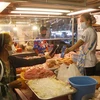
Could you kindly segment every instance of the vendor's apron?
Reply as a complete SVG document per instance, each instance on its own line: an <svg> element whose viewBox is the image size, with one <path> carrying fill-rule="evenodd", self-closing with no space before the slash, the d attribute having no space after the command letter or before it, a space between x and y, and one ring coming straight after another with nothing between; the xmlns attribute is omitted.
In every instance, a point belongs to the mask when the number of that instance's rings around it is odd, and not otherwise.
<svg viewBox="0 0 100 100"><path fill-rule="evenodd" d="M84 67L85 66L85 62L86 56L89 51L91 51L91 50L94 45L96 41L96 38L91 45L85 53L84 50L83 45L80 51L80 54L77 61L77 66L79 70L82 75L86 75Z"/></svg>

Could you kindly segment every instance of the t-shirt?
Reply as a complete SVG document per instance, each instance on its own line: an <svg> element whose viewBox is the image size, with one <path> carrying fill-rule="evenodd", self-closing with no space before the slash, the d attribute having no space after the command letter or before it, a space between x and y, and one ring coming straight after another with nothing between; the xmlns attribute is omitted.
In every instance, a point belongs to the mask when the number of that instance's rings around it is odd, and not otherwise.
<svg viewBox="0 0 100 100"><path fill-rule="evenodd" d="M97 60L95 55L96 47L97 46L97 34L95 30L93 27L89 27L85 29L80 39L85 42L84 45L81 46L81 50L83 50L84 53L86 53L87 52L87 54L86 54L86 59L85 59L85 66L84 67L94 67L96 64L97 63ZM91 47L91 49L89 51L88 50ZM93 42L94 42L94 43ZM92 45L93 44L93 45ZM87 51L88 51L88 52Z"/></svg>

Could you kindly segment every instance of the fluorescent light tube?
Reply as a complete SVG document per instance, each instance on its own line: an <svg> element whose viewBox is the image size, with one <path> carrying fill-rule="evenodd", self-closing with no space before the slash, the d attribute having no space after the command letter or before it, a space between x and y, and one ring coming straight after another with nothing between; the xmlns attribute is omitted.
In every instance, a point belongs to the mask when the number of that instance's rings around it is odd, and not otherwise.
<svg viewBox="0 0 100 100"><path fill-rule="evenodd" d="M90 11L95 11L97 9L85 9L87 10L82 10L74 12L69 13L66 15L75 15L83 13L92 12Z"/></svg>
<svg viewBox="0 0 100 100"><path fill-rule="evenodd" d="M16 8L16 10L20 10L29 11L37 11L50 12L60 12L65 13L70 12L70 10L66 10L54 9L49 9L37 8Z"/></svg>
<svg viewBox="0 0 100 100"><path fill-rule="evenodd" d="M11 2L0 2L0 12L2 12L10 3Z"/></svg>
<svg viewBox="0 0 100 100"><path fill-rule="evenodd" d="M16 22L16 24L28 24L30 22Z"/></svg>
<svg viewBox="0 0 100 100"><path fill-rule="evenodd" d="M11 13L13 13L17 14L15 13L19 14L17 13L22 14L42 14L55 15L61 15L63 13L59 13L49 12L34 12L30 11L32 12L28 11L11 11Z"/></svg>

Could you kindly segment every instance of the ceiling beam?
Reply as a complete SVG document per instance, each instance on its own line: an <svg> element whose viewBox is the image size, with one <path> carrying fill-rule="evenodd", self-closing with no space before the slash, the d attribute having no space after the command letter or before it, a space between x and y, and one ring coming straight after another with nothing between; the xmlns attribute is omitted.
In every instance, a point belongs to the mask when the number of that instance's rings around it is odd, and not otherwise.
<svg viewBox="0 0 100 100"><path fill-rule="evenodd" d="M100 0L94 0L96 1L87 2L88 7L91 7L98 8L96 7L100 6Z"/></svg>
<svg viewBox="0 0 100 100"><path fill-rule="evenodd" d="M27 2L23 3L19 3L18 7L29 7L40 8L38 7L42 8L46 8L57 9L63 9L68 10L66 9L73 10L79 10L80 8L80 10L85 8L89 8L85 6L83 6L79 5L81 6L76 6L72 4L73 5L70 5L66 4L68 5L58 4L48 4L44 3L46 4L42 3L38 3L34 2L34 3L29 2L25 3Z"/></svg>
<svg viewBox="0 0 100 100"><path fill-rule="evenodd" d="M29 4L33 3L37 3L41 4L39 3L44 4L50 4L63 5L70 6L74 6L78 7L76 6L81 7L85 7L86 5L86 0L6 0L4 1L15 2L25 3L32 2Z"/></svg>

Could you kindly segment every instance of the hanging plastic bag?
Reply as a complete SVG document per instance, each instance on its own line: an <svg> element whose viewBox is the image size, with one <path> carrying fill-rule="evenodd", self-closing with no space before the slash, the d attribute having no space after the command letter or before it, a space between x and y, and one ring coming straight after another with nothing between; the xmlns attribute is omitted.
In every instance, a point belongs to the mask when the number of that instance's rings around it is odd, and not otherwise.
<svg viewBox="0 0 100 100"><path fill-rule="evenodd" d="M67 72L68 68L67 70L68 66L64 64L61 64L58 70L58 72L57 79L61 80L65 82L66 82L67 76L68 70Z"/></svg>
<svg viewBox="0 0 100 100"><path fill-rule="evenodd" d="M80 72L75 64L70 64L68 70L68 77L70 78L71 77L78 76L82 76Z"/></svg>
<svg viewBox="0 0 100 100"><path fill-rule="evenodd" d="M69 67L67 65L63 64L62 64L58 70L58 72L57 79L61 80L65 82L68 82L68 79L71 77L78 76L82 76L77 67L75 64L70 64Z"/></svg>

